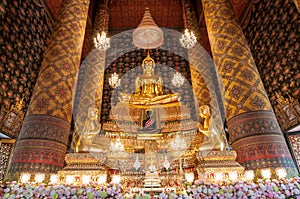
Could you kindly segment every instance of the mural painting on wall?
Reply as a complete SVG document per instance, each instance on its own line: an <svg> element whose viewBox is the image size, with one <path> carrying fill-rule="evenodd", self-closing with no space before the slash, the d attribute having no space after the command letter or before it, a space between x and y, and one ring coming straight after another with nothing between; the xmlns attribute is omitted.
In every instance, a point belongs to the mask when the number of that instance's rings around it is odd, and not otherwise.
<svg viewBox="0 0 300 199"><path fill-rule="evenodd" d="M277 104L275 92L282 96L290 96L295 99L300 99L300 69L299 65L300 61L300 14L292 1L275 0L273 1L263 0L253 4L254 13L253 11L249 24L244 30L247 39L257 66L263 81L271 102L273 106Z"/></svg>
<svg viewBox="0 0 300 199"><path fill-rule="evenodd" d="M48 42L51 31L47 22L49 19L46 15L44 8L36 4L33 0L25 1L16 1L18 0L10 1L4 0L0 5L0 10L4 12L0 16L1 25L0 34L0 54L1 58L0 73L0 80L1 84L0 91L0 104L4 104L7 108L11 102L20 101L22 97L26 103L24 108L26 108L36 81L41 63L43 59L43 54Z"/></svg>
<svg viewBox="0 0 300 199"><path fill-rule="evenodd" d="M21 101L21 98L24 98L24 102L23 110L26 110L28 104L36 81L41 63L43 59L43 53L47 46L48 41L51 32L49 18L43 4L36 4L34 0L22 1L12 0L14 1L3 0L0 4L0 19L1 23L0 28L0 86L0 103L2 106L2 111L9 110L11 104Z"/></svg>

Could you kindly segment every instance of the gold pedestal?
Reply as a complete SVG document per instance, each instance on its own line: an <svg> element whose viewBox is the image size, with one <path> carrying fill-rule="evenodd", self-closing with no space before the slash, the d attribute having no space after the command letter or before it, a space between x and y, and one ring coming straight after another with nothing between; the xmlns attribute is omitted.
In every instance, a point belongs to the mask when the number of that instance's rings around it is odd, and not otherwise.
<svg viewBox="0 0 300 199"><path fill-rule="evenodd" d="M73 183L81 184L85 183L84 180L84 176L90 176L90 181L95 182L99 182L101 177L101 181L106 181L107 175L107 169L103 166L105 159L106 156L99 153L95 154L89 153L70 153L65 155L65 160L67 164L67 166L62 170L57 172L60 177L60 181L62 182L66 182L67 180L67 176L72 176L73 180ZM104 177L105 179L102 178Z"/></svg>
<svg viewBox="0 0 300 199"><path fill-rule="evenodd" d="M237 155L235 151L231 150L232 151L201 151L196 154L197 155L198 163L197 170L199 177L199 179L202 179L208 181L214 181L230 179L234 180L234 178L241 178L244 171L244 167L241 166L236 160Z"/></svg>

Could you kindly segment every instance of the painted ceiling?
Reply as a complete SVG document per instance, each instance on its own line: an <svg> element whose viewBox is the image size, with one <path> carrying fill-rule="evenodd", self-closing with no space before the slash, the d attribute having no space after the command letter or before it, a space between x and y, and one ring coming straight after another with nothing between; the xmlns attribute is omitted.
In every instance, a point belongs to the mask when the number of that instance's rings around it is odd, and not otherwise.
<svg viewBox="0 0 300 199"><path fill-rule="evenodd" d="M184 25L182 7L182 0L107 0L109 9L109 33L113 34L122 31L135 28L139 25L144 13L145 7L149 7L152 16L157 25L160 27L176 29L183 29ZM88 37L90 37L92 33L94 16L96 8L99 3L104 4L104 0L90 0L90 5L89 14L82 54L82 59L89 53L91 46ZM244 22L246 22L250 15L249 11L253 0L231 0L237 16L242 26ZM202 5L200 0L195 1L189 0L194 2L194 6L197 11L198 22L200 30L202 33L202 44L207 51L210 52L210 46L206 30L205 20L203 14ZM54 19L57 17L62 0L45 0Z"/></svg>
<svg viewBox="0 0 300 199"><path fill-rule="evenodd" d="M172 28L183 28L182 5L182 0L109 0L109 5L110 19L109 26L110 30L114 30L118 31L126 29L133 28L137 27L141 20L144 13L144 8L149 7L153 18L159 27ZM251 6L251 0L231 0L233 6L239 19L242 20L247 13L249 6ZM59 9L62 0L45 0L54 18L57 16ZM198 11L199 22L200 26L205 26L204 21L201 3L201 1L194 1L195 6ZM102 0L92 0L90 4L90 19L94 18L93 17L95 8L98 2Z"/></svg>

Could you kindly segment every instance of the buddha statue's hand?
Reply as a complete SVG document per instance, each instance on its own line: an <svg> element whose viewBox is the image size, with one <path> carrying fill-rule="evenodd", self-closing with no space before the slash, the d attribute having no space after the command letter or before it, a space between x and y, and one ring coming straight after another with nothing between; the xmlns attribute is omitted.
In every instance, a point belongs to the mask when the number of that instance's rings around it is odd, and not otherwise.
<svg viewBox="0 0 300 199"><path fill-rule="evenodd" d="M204 135L209 137L210 136L212 135L212 131L211 131L208 129L204 129L202 124L200 123L198 123L198 128L200 132L204 134Z"/></svg>

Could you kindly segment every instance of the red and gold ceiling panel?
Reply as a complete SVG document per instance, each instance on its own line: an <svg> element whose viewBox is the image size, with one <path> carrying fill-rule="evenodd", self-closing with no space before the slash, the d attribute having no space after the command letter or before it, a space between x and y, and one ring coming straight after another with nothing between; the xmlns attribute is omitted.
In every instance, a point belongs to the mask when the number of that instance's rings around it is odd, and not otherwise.
<svg viewBox="0 0 300 199"><path fill-rule="evenodd" d="M181 1L177 0L119 0L115 0L111 2L110 6L109 30L122 30L126 29L135 28L139 25L142 19L146 7L149 7L152 17L156 23L159 27L174 28L183 28L183 24L182 7Z"/></svg>

